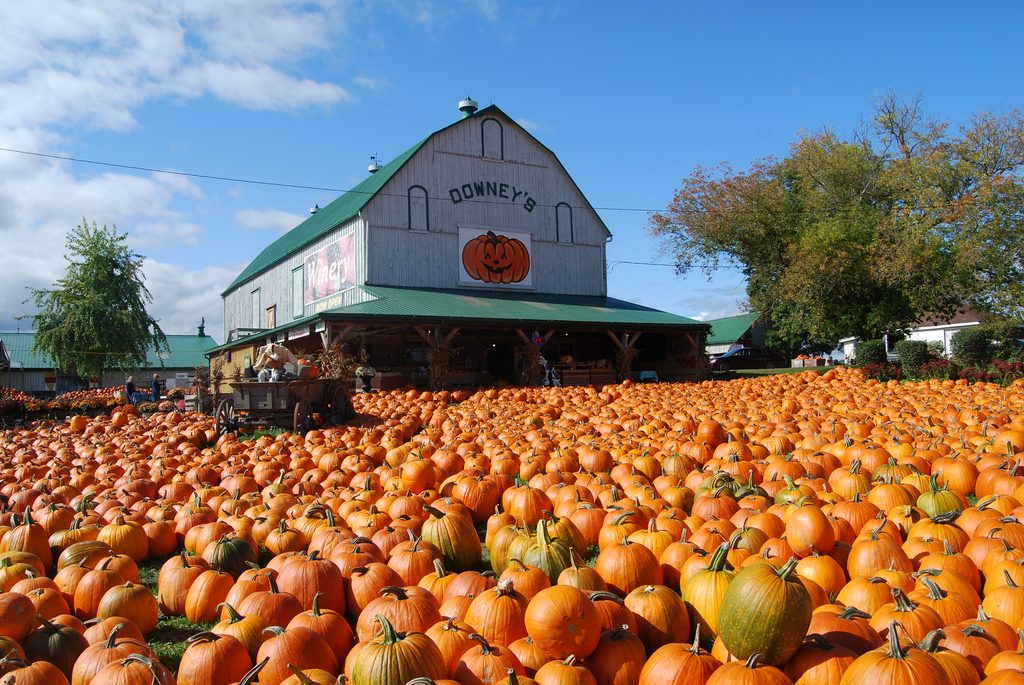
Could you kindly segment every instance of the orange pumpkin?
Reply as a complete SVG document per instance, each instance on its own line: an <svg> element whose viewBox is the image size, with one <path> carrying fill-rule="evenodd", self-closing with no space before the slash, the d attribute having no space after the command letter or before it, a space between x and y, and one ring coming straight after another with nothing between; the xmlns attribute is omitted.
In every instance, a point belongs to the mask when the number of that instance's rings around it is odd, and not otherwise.
<svg viewBox="0 0 1024 685"><path fill-rule="evenodd" d="M493 284L509 284L524 281L530 270L530 255L524 243L518 239L496 234L492 230L465 243L462 253L463 266L468 276L475 280Z"/></svg>

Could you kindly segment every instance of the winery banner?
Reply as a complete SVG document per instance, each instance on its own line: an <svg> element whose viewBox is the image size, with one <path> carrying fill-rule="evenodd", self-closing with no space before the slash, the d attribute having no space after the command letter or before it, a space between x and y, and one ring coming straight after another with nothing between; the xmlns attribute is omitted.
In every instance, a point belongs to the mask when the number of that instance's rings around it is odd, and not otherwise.
<svg viewBox="0 0 1024 685"><path fill-rule="evenodd" d="M460 276L459 281L460 285L527 287L532 287L531 234L460 227L459 233Z"/></svg>
<svg viewBox="0 0 1024 685"><path fill-rule="evenodd" d="M354 234L351 233L307 256L304 261L305 281L305 294L304 301L307 305L355 286Z"/></svg>

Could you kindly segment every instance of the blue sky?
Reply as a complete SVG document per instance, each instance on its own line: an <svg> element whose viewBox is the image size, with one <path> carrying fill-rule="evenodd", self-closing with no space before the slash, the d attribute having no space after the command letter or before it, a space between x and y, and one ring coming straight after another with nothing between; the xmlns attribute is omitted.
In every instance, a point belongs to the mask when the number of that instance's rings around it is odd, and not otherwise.
<svg viewBox="0 0 1024 685"><path fill-rule="evenodd" d="M429 133L458 118L457 102L468 94L484 105L495 103L554 151L596 208L663 208L680 182L695 166L728 162L738 169L761 156L782 155L801 132L830 127L845 135L870 118L873 101L891 90L904 97L922 96L926 112L957 126L979 111L1005 112L1021 106L1022 66L1017 34L1024 11L1018 3L819 3L728 3L451 0L363 1L198 0L84 3L53 1L0 4L0 147L194 173L343 189L364 178L371 153L387 161ZM0 239L6 258L0 274L0 331L27 326L13 317L28 313L25 286L45 287L62 274L64 234L83 218L120 227L146 260L147 282L155 298L151 310L169 333L189 332L202 316L221 339L220 292L261 248L338 193L178 177L0 152ZM731 315L741 310L743 285L735 271L677 276L670 267L616 264L609 274L609 295L697 318ZM646 230L646 212L598 209L615 237L608 247L609 261L666 261Z"/></svg>

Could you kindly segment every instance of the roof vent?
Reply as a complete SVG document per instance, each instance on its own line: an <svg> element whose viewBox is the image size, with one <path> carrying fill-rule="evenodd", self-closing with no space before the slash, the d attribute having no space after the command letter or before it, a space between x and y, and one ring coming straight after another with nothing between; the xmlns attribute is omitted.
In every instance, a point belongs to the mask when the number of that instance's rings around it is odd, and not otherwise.
<svg viewBox="0 0 1024 685"><path fill-rule="evenodd" d="M478 103L467 95L467 98L459 102L459 110L463 112L464 118L468 117L477 111L478 107Z"/></svg>
<svg viewBox="0 0 1024 685"><path fill-rule="evenodd" d="M312 216L318 213L320 209L317 203L316 205L315 203L314 207L310 208L309 212Z"/></svg>
<svg viewBox="0 0 1024 685"><path fill-rule="evenodd" d="M379 165L379 161L377 155L370 156L371 162L368 167L369 173L373 174L380 170L381 166Z"/></svg>

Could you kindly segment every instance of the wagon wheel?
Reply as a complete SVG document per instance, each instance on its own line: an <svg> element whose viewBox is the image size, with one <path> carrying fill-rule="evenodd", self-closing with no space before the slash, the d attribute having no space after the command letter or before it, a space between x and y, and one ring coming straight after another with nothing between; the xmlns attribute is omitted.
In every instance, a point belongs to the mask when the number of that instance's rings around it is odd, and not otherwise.
<svg viewBox="0 0 1024 685"><path fill-rule="evenodd" d="M229 432L233 432L236 428L235 413L232 400L225 399L220 401L214 414L217 432L222 435Z"/></svg>
<svg viewBox="0 0 1024 685"><path fill-rule="evenodd" d="M324 414L324 421L325 425L337 425L343 423L352 417L353 411L350 398L343 383L339 382L334 382L325 389L325 393L329 408Z"/></svg>
<svg viewBox="0 0 1024 685"><path fill-rule="evenodd" d="M312 414L310 404L306 399L301 399L296 402L293 417L293 432L297 434L304 434L312 428Z"/></svg>

